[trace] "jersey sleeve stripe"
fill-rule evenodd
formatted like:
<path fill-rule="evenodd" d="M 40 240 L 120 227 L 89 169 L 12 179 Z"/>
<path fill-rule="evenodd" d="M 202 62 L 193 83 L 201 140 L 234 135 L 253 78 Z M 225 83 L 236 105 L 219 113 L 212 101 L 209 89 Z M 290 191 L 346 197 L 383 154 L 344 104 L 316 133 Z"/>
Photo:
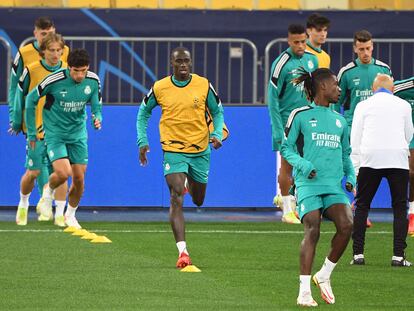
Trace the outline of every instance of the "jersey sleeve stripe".
<path fill-rule="evenodd" d="M 64 72 L 62 71 L 55 73 L 48 76 L 39 84 L 37 89 L 38 91 L 39 96 L 41 96 L 44 89 L 49 85 L 61 80 L 63 80 L 66 78 Z"/>
<path fill-rule="evenodd" d="M 20 51 L 18 51 L 14 59 L 12 66 L 12 71 L 15 76 L 17 73 L 17 69 L 19 62 L 20 56 L 21 58 Z"/>
<path fill-rule="evenodd" d="M 277 84 L 277 80 L 279 79 L 281 72 L 283 68 L 290 58 L 290 56 L 288 53 L 284 53 L 279 60 L 276 65 L 274 71 L 272 75 L 272 79 L 271 79 L 276 86 Z"/>
<path fill-rule="evenodd" d="M 99 101 L 102 102 L 102 98 L 101 87 L 99 76 L 94 73 L 95 72 L 87 71 L 86 78 L 89 78 L 97 81 L 98 85 L 98 93 Z"/>
<path fill-rule="evenodd" d="M 218 106 L 222 105 L 221 104 L 221 101 L 217 93 L 211 83 L 209 83 L 209 88 L 212 92 L 216 100 Z"/>
<path fill-rule="evenodd" d="M 285 132 L 286 136 L 287 136 L 289 132 L 294 119 L 300 112 L 306 111 L 313 108 L 310 106 L 304 106 L 293 110 L 289 116 L 289 117 L 286 124 L 285 128 Z"/>
<path fill-rule="evenodd" d="M 408 81 L 400 84 L 396 84 L 394 89 L 394 93 L 395 93 L 406 90 L 413 88 L 414 88 L 414 80 L 412 81 Z"/>
<path fill-rule="evenodd" d="M 149 92 L 146 95 L 143 100 L 142 104 L 146 105 L 148 102 L 151 96 L 154 96 L 154 98 L 155 98 L 154 94 L 153 89 L 152 87 Z"/>
<path fill-rule="evenodd" d="M 18 84 L 19 89 L 23 92 L 23 87 L 24 79 L 25 81 L 27 74 L 28 76 L 28 71 L 27 67 L 25 67 L 23 72 L 19 79 Z"/>
<path fill-rule="evenodd" d="M 346 71 L 351 69 L 355 67 L 356 67 L 356 66 L 355 62 L 350 62 L 352 63 L 349 63 L 345 66 L 341 68 L 339 72 L 337 77 L 338 81 L 340 81 L 342 77 L 342 76 Z"/>
<path fill-rule="evenodd" d="M 376 59 L 374 63 L 379 66 L 388 68 L 389 69 L 390 69 L 389 65 L 381 61 Z"/>

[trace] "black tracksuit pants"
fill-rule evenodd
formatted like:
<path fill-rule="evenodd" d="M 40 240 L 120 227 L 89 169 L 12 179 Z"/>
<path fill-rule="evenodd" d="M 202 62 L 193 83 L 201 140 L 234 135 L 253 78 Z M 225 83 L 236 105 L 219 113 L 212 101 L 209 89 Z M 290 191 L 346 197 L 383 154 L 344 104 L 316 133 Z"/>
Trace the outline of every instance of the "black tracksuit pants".
<path fill-rule="evenodd" d="M 392 206 L 394 219 L 393 226 L 394 239 L 393 244 L 393 252 L 394 256 L 404 256 L 404 251 L 407 246 L 406 241 L 408 228 L 407 211 L 407 198 L 409 175 L 409 171 L 404 169 L 395 169 L 391 168 L 383 169 L 375 169 L 367 167 L 361 167 L 357 179 L 357 194 L 355 200 L 356 206 L 354 218 L 354 224 L 352 237 L 353 241 L 353 254 L 363 254 L 365 241 L 366 223 L 371 203 L 383 177 L 387 179 L 390 189 L 392 201 Z"/>

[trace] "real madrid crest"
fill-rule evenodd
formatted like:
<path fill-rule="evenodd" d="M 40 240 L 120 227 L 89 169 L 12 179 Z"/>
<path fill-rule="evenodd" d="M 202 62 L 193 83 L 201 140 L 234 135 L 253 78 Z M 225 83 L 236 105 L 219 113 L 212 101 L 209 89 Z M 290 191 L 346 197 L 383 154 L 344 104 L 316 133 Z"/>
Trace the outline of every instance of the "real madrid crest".
<path fill-rule="evenodd" d="M 343 127 L 342 126 L 342 124 L 339 119 L 336 119 L 336 126 L 339 128 Z"/>
<path fill-rule="evenodd" d="M 89 85 L 87 85 L 84 90 L 84 93 L 87 95 L 91 94 L 91 89 Z"/>

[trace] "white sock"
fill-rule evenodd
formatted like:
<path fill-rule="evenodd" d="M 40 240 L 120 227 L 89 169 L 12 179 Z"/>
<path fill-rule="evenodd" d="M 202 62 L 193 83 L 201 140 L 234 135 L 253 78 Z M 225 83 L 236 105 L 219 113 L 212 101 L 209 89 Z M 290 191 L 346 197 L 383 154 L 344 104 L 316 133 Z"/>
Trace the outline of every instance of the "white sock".
<path fill-rule="evenodd" d="M 68 202 L 67 209 L 65 215 L 67 217 L 75 217 L 76 209 L 77 211 L 78 206 L 74 207 L 70 206 L 70 205 Z"/>
<path fill-rule="evenodd" d="M 331 274 L 336 265 L 336 263 L 331 262 L 326 256 L 325 261 L 320 270 L 318 274 L 322 279 L 327 280 L 325 279 L 330 279 Z"/>
<path fill-rule="evenodd" d="M 392 256 L 392 260 L 401 261 L 405 258 L 397 256 Z"/>
<path fill-rule="evenodd" d="M 311 275 L 300 275 L 300 286 L 299 293 L 310 292 L 311 292 L 310 283 L 311 279 Z"/>
<path fill-rule="evenodd" d="M 180 255 L 182 252 L 186 252 L 184 253 L 189 254 L 186 247 L 186 242 L 184 241 L 180 241 L 176 243 L 176 244 Z"/>
<path fill-rule="evenodd" d="M 59 200 L 55 200 L 56 208 L 55 213 L 55 217 L 62 216 L 63 216 L 66 203 L 66 202 L 64 199 L 63 201 Z"/>
<path fill-rule="evenodd" d="M 409 201 L 409 205 L 408 214 L 414 214 L 414 201 L 410 202 Z"/>
<path fill-rule="evenodd" d="M 20 192 L 20 196 L 19 207 L 26 209 L 29 207 L 29 198 L 31 193 L 30 193 L 26 195 L 24 195 L 24 194 Z"/>
<path fill-rule="evenodd" d="M 49 200 L 53 200 L 54 196 L 54 191 L 55 193 L 54 189 L 51 189 L 49 185 L 50 184 L 47 184 L 43 191 L 43 198 Z"/>
<path fill-rule="evenodd" d="M 283 211 L 283 215 L 285 215 L 291 212 L 292 212 L 291 204 L 291 200 L 290 195 L 286 195 L 288 196 L 282 196 Z"/>

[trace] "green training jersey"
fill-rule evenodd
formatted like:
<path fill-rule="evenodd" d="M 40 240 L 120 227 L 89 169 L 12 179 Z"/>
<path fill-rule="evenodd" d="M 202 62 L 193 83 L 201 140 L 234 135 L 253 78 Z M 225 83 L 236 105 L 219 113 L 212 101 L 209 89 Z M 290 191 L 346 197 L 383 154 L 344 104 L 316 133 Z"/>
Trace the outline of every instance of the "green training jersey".
<path fill-rule="evenodd" d="M 386 74 L 392 76 L 390 68 L 387 64 L 373 58 L 370 64 L 364 64 L 358 59 L 346 65 L 340 70 L 337 78 L 341 89 L 341 95 L 337 104 L 333 105 L 334 109 L 339 112 L 342 105 L 344 112 L 344 116 L 349 126 L 352 126 L 352 123 L 354 111 L 358 103 L 373 95 L 372 86 L 374 80 L 378 74 Z"/>
<path fill-rule="evenodd" d="M 31 90 L 36 86 L 48 75 L 62 68 L 66 68 L 67 64 L 61 61 L 55 66 L 49 66 L 43 58 L 42 60 L 34 62 L 27 66 L 25 68 L 19 80 L 18 86 L 16 90 L 12 116 L 12 128 L 16 131 L 22 130 L 26 134 L 26 126 L 24 122 L 24 118 L 25 98 L 29 92 Z M 44 99 L 41 98 L 37 106 L 38 112 L 36 112 L 36 129 L 37 127 L 38 138 L 43 138 L 43 134 L 42 117 L 41 113 L 44 103 Z"/>
<path fill-rule="evenodd" d="M 27 125 L 29 142 L 36 140 L 35 109 L 40 97 L 47 96 L 43 110 L 43 124 L 46 141 L 57 138 L 66 142 L 76 141 L 87 137 L 86 122 L 87 117 L 86 112 L 86 103 L 91 102 L 91 109 L 94 119 L 102 120 L 102 102 L 99 77 L 94 73 L 88 70 L 85 79 L 78 83 L 71 78 L 69 69 L 61 69 L 48 76 L 27 95 L 26 100 L 26 105 L 25 120 Z"/>
<path fill-rule="evenodd" d="M 13 110 L 18 82 L 23 72 L 24 68 L 32 63 L 42 59 L 39 53 L 40 49 L 37 40 L 24 46 L 20 48 L 17 53 L 12 64 L 8 94 L 9 121 L 11 124 L 13 116 Z M 69 52 L 69 47 L 65 46 L 62 53 L 61 60 L 66 62 Z"/>
<path fill-rule="evenodd" d="M 355 175 L 353 166 L 350 157 L 351 150 L 349 140 L 349 132 L 347 123 L 343 116 L 327 107 L 318 106 L 314 105 L 299 108 L 293 111 L 290 116 L 285 129 L 286 138 L 284 139 L 281 150 L 281 154 L 294 168 L 293 174 L 299 200 L 315 195 L 328 194 L 343 193 L 342 184 L 342 180 L 345 176 L 352 185 L 355 185 Z M 310 180 L 308 177 L 312 170 L 316 170 L 316 176 Z"/>
<path fill-rule="evenodd" d="M 395 81 L 394 86 L 394 95 L 395 95 L 409 102 L 411 106 L 412 110 L 412 114 L 413 122 L 414 124 L 414 77 L 411 77 L 411 78 L 403 80 L 397 81 Z"/>
<path fill-rule="evenodd" d="M 303 56 L 298 56 L 292 52 L 291 48 L 288 48 L 272 63 L 270 80 L 268 86 L 267 102 L 272 126 L 272 146 L 273 150 L 278 150 L 283 137 L 283 131 L 290 113 L 295 109 L 309 104 L 303 90 L 303 84 L 295 86 L 291 80 L 299 76 L 298 69 L 303 68 L 307 71 L 312 72 L 318 68 L 318 62 L 316 56 L 306 51 Z"/>
<path fill-rule="evenodd" d="M 217 94 L 211 84 L 204 78 L 192 74 L 190 79 L 186 81 L 178 81 L 172 76 L 158 81 L 142 101 L 137 118 L 137 142 L 140 148 L 148 144 L 147 131 L 148 121 L 154 108 L 159 104 L 162 110 L 161 120 L 165 120 L 164 128 L 160 125 L 161 143 L 164 151 L 172 151 L 186 153 L 190 152 L 198 155 L 204 152 L 210 152 L 210 148 L 201 148 L 200 151 L 193 152 L 190 147 L 196 143 L 192 139 L 196 138 L 198 133 L 187 133 L 190 128 L 192 132 L 197 128 L 201 135 L 203 131 L 208 134 L 209 130 L 207 123 L 207 107 L 213 118 L 214 131 L 208 135 L 214 137 L 221 141 L 222 137 L 224 120 L 222 104 Z M 179 136 L 174 136 L 175 148 L 170 150 L 171 146 L 163 141 L 163 132 L 167 129 L 172 128 L 168 125 L 176 123 L 179 119 L 179 123 L 174 129 L 183 133 L 166 133 Z M 204 103 L 194 99 L 198 93 L 205 96 L 207 93 Z M 194 111 L 200 109 L 198 114 L 204 114 L 196 118 L 189 117 Z M 201 82 L 206 81 L 205 86 L 193 83 L 195 78 Z M 189 103 L 181 102 L 185 97 Z M 165 94 L 164 90 L 170 90 L 168 91 L 172 94 Z M 182 111 L 177 115 L 177 110 Z M 204 106 L 199 106 L 199 102 Z M 186 140 L 182 142 L 177 140 Z M 185 133 L 185 136 L 180 134 Z"/>

